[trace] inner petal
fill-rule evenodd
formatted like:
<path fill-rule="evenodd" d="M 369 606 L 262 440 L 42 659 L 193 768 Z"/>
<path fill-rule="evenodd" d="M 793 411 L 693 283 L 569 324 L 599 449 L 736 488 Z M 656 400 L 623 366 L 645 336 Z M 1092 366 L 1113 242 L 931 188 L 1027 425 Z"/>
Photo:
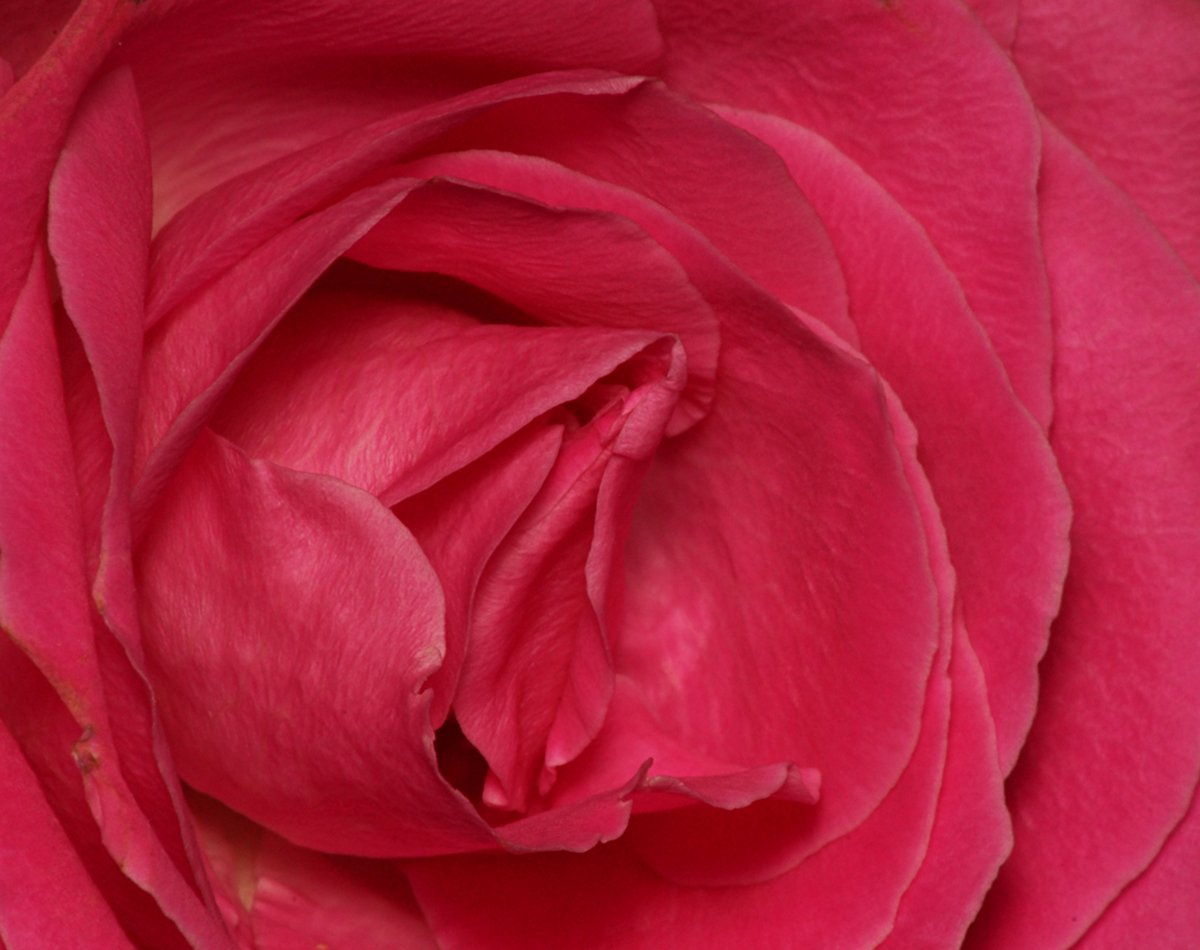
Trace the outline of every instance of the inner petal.
<path fill-rule="evenodd" d="M 592 740 L 602 724 L 613 689 L 608 627 L 620 590 L 610 581 L 618 575 L 628 520 L 645 465 L 661 439 L 686 377 L 681 345 L 664 338 L 570 407 L 586 418 L 582 425 L 570 423 L 557 459 L 539 493 L 488 564 L 475 599 L 468 652 L 453 707 L 464 733 L 486 758 L 491 770 L 482 791 L 485 805 L 522 812 L 552 787 L 557 767 L 575 758 Z"/>

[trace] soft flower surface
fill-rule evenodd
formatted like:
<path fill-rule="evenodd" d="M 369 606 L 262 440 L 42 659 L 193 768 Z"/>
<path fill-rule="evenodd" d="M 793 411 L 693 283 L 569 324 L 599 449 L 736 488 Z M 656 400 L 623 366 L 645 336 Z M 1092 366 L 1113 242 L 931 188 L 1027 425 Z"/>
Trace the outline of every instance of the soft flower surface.
<path fill-rule="evenodd" d="M 514 0 L 354 0 L 0 0 L 0 944 L 26 948 L 769 947 L 1178 948 L 1200 945 L 1200 638 L 1200 123 L 1200 7 L 1190 0 L 812 0 Z"/>

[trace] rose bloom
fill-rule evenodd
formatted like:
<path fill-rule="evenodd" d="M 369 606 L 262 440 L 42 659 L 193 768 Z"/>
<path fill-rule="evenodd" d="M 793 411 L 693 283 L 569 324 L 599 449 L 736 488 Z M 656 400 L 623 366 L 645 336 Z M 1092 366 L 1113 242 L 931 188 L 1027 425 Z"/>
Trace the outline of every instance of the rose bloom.
<path fill-rule="evenodd" d="M 0 944 L 25 948 L 781 947 L 1164 948 L 1200 946 L 1200 286 L 1200 6 L 1191 0 L 514 0 L 1 0 L 0 42 Z"/>

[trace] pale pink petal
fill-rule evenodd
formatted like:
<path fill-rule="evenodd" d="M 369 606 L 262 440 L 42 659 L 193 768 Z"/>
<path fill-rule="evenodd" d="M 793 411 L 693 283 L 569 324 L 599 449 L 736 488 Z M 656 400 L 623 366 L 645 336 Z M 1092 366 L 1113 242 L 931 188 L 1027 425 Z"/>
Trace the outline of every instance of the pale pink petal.
<path fill-rule="evenodd" d="M 33 950 L 37 947 L 83 945 L 101 950 L 117 950 L 134 947 L 120 927 L 102 893 L 98 889 L 47 802 L 34 774 L 6 726 L 0 721 L 0 856 L 0 940 L 11 950 Z"/>
<path fill-rule="evenodd" d="M 1069 503 L 1047 441 L 1012 393 L 1000 364 L 968 308 L 959 287 L 917 223 L 860 168 L 818 136 L 791 123 L 758 114 L 726 110 L 728 117 L 773 145 L 786 160 L 793 176 L 822 216 L 842 260 L 863 353 L 896 391 L 920 433 L 920 456 L 940 507 L 963 602 L 964 617 L 984 670 L 1003 768 L 1010 771 L 1033 717 L 1037 696 L 1037 664 L 1045 650 L 1051 621 L 1057 611 L 1068 554 Z"/>
<path fill-rule="evenodd" d="M 1080 936 L 1127 882 L 1147 866 L 1185 812 L 1197 780 L 1200 707 L 1195 700 L 1200 671 L 1200 602 L 1196 598 L 1194 566 L 1200 562 L 1200 518 L 1195 487 L 1200 483 L 1200 375 L 1200 288 L 1169 248 L 1125 197 L 1100 176 L 1084 156 L 1047 124 L 1040 190 L 1041 224 L 1054 299 L 1056 423 L 1051 438 L 1074 505 L 1071 563 L 1060 614 L 1042 670 L 1043 683 L 1037 718 L 1007 791 L 1017 841 L 974 931 L 975 947 L 1060 946 Z"/>
<path fill-rule="evenodd" d="M 1050 381 L 1051 345 L 1048 298 L 1036 227 L 1036 194 L 1039 141 L 1034 112 L 1012 65 L 983 28 L 957 0 L 905 0 L 899 3 L 848 4 L 843 0 L 797 3 L 787 0 L 715 5 L 697 0 L 660 0 L 657 5 L 667 49 L 663 74 L 672 87 L 699 98 L 785 117 L 822 134 L 876 178 L 920 223 L 961 284 L 970 305 L 988 333 L 1019 397 L 1045 428 L 1051 418 Z"/>
<path fill-rule="evenodd" d="M 1200 131 L 1196 118 L 1200 105 L 1200 7 L 1189 0 L 1149 0 L 1135 4 L 1112 0 L 1082 4 L 1052 0 L 1021 0 L 1018 39 L 1012 54 L 1036 106 L 1119 187 L 1128 193 L 1167 238 L 1195 276 L 1200 273 Z"/>

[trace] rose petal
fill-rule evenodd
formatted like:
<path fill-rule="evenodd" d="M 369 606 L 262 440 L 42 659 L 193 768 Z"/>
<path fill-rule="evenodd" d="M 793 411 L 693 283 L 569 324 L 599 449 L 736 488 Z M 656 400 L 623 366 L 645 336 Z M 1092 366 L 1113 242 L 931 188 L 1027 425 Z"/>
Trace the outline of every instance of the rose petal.
<path fill-rule="evenodd" d="M 142 408 L 136 442 L 133 512 L 135 531 L 197 432 L 203 426 L 243 364 L 283 315 L 338 256 L 408 193 L 407 183 L 387 183 L 358 193 L 285 229 L 178 309 L 146 338 L 140 396 Z"/>
<path fill-rule="evenodd" d="M 1200 715 L 1194 692 L 1200 673 L 1200 606 L 1195 595 L 1195 564 L 1200 563 L 1200 529 L 1195 488 L 1200 482 L 1200 438 L 1195 407 L 1200 403 L 1200 287 L 1131 203 L 1052 127 L 1045 125 L 1040 217 L 1054 299 L 1056 421 L 1051 439 L 1075 507 L 1071 562 L 1062 608 L 1042 670 L 1043 685 L 1037 718 L 1008 790 L 1017 841 L 973 933 L 977 946 L 1059 946 L 1078 938 L 1126 883 L 1147 866 L 1184 813 L 1197 780 Z"/>
<path fill-rule="evenodd" d="M 843 262 L 863 353 L 896 391 L 920 434 L 920 458 L 931 482 L 946 530 L 968 630 L 984 670 L 1003 768 L 1010 771 L 1033 718 L 1037 697 L 1037 670 L 1059 602 L 1068 554 L 1069 502 L 1046 439 L 1015 398 L 987 340 L 966 305 L 961 290 L 916 221 L 856 165 L 817 135 L 782 120 L 733 109 L 722 113 L 775 147 L 822 217 Z"/>
<path fill-rule="evenodd" d="M 1200 274 L 1200 181 L 1194 172 L 1200 162 L 1200 128 L 1194 120 L 1200 103 L 1200 7 L 1185 0 L 1156 0 L 1134 6 L 1115 0 L 1077 4 L 1046 0 L 1021 0 L 1019 40 L 1012 53 L 1036 106 L 1118 186 L 1127 192 L 1168 239 L 1195 276 Z"/>
<path fill-rule="evenodd" d="M 6 223 L 0 234 L 0 333 L 4 329 L 29 269 L 45 213 L 46 190 L 76 103 L 90 77 L 134 13 L 134 5 L 126 0 L 82 0 L 51 46 L 0 102 L 0 219 Z M 50 12 L 37 5 L 39 15 Z"/>
<path fill-rule="evenodd" d="M 534 424 L 507 440 L 492 451 L 427 490 L 409 498 L 393 509 L 418 541 L 441 581 L 446 603 L 445 656 L 441 666 L 428 682 L 434 697 L 430 715 L 434 727 L 443 725 L 455 694 L 465 652 L 471 604 L 485 564 L 543 484 L 563 443 L 561 427 Z"/>
<path fill-rule="evenodd" d="M 1149 934 L 1176 940 L 1181 949 L 1200 941 L 1200 876 L 1195 873 L 1200 864 L 1200 810 L 1195 792 L 1188 813 L 1171 834 L 1151 865 L 1122 891 L 1076 945 L 1081 950 L 1120 950 L 1140 942 Z"/>
<path fill-rule="evenodd" d="M 433 763 L 423 682 L 441 661 L 442 597 L 436 578 L 409 532 L 375 498 L 335 480 L 253 461 L 224 440 L 207 433 L 198 439 L 158 508 L 137 556 L 147 652 L 166 728 L 182 774 L 190 784 L 301 845 L 344 854 L 416 854 L 490 845 L 490 836 L 467 804 L 443 783 Z"/>
<path fill-rule="evenodd" d="M 106 848 L 128 876 L 150 894 L 186 936 L 201 946 L 222 946 L 224 937 L 195 888 L 180 872 L 124 779 L 109 720 L 101 666 L 95 645 L 80 529 L 80 513 L 57 355 L 52 334 L 53 318 L 43 254 L 39 253 L 0 344 L 0 484 L 0 547 L 4 552 L 0 582 L 0 610 L 6 634 L 37 664 L 66 704 L 82 735 L 75 748 L 88 801 Z"/>
<path fill-rule="evenodd" d="M 776 155 L 696 105 L 658 85 L 644 85 L 620 95 L 578 97 L 556 96 L 507 101 L 469 119 L 423 149 L 434 153 L 405 168 L 407 174 L 429 174 L 458 167 L 460 161 L 494 174 L 514 174 L 537 165 L 458 153 L 493 150 L 546 158 L 596 179 L 618 185 L 662 206 L 699 231 L 744 272 L 786 303 L 802 308 L 853 341 L 856 331 L 846 314 L 846 292 L 838 262 L 820 220 L 791 182 Z M 538 185 L 536 169 L 519 176 L 509 189 L 534 196 Z M 578 205 L 573 189 L 561 187 L 557 204 Z M 502 179 L 485 177 L 473 180 L 498 182 Z"/>
<path fill-rule="evenodd" d="M 494 86 L 413 112 L 395 115 L 281 157 L 212 189 L 170 222 L 155 240 L 147 319 L 154 324 L 190 294 L 248 255 L 255 247 L 293 224 L 301 216 L 334 200 L 362 178 L 479 111 L 510 98 L 565 93 L 600 95 L 623 91 L 639 80 L 585 72 L 535 77 Z"/>
<path fill-rule="evenodd" d="M 483 791 L 484 802 L 495 807 L 523 811 L 533 795 L 548 793 L 556 768 L 574 759 L 599 731 L 613 690 L 609 642 L 611 573 L 622 569 L 621 545 L 645 465 L 660 440 L 686 377 L 682 347 L 675 341 L 647 352 L 639 386 L 616 397 L 581 428 L 566 434 L 559 456 L 539 494 L 489 562 L 481 578 L 473 610 L 471 640 L 454 706 L 463 731 L 492 767 Z"/>
<path fill-rule="evenodd" d="M 537 320 L 555 325 L 655 330 L 678 335 L 687 352 L 688 384 L 668 430 L 674 435 L 703 416 L 712 397 L 719 347 L 716 318 L 677 260 L 633 223 L 612 214 L 558 209 L 484 188 L 431 180 L 358 242 L 348 256 L 376 267 L 434 272 L 461 278 L 519 307 Z"/>
<path fill-rule="evenodd" d="M 717 5 L 691 0 L 662 0 L 657 7 L 667 48 L 664 74 L 671 86 L 699 98 L 785 117 L 826 137 L 873 176 L 919 221 L 961 284 L 969 304 L 988 333 L 1018 395 L 1044 428 L 1051 418 L 1050 381 L 1051 343 L 1047 289 L 1038 241 L 1035 194 L 1039 141 L 1033 109 L 1009 61 L 957 0 L 921 0 L 848 6 L 841 0 L 797 4 L 785 1 Z"/>
<path fill-rule="evenodd" d="M 351 947 L 363 950 L 423 950 L 437 947 L 402 874 L 389 864 L 334 857 L 296 847 L 205 797 L 189 795 L 213 877 L 240 945 L 266 950 L 289 950 L 296 947 Z"/>
<path fill-rule="evenodd" d="M 16 950 L 22 947 L 84 945 L 102 950 L 132 947 L 48 804 L 34 775 L 7 727 L 0 721 L 0 862 L 0 930 L 6 945 Z"/>
<path fill-rule="evenodd" d="M 648 0 L 619 0 L 565 5 L 549 0 L 515 0 L 502 8 L 481 0 L 451 0 L 433 5 L 415 0 L 320 0 L 299 6 L 287 0 L 261 0 L 249 6 L 236 0 L 176 2 L 150 6 L 121 47 L 121 58 L 130 64 L 144 93 L 156 162 L 160 221 L 224 179 L 357 125 L 508 78 L 555 69 L 599 68 L 638 72 L 649 66 L 662 50 L 653 9 Z"/>

